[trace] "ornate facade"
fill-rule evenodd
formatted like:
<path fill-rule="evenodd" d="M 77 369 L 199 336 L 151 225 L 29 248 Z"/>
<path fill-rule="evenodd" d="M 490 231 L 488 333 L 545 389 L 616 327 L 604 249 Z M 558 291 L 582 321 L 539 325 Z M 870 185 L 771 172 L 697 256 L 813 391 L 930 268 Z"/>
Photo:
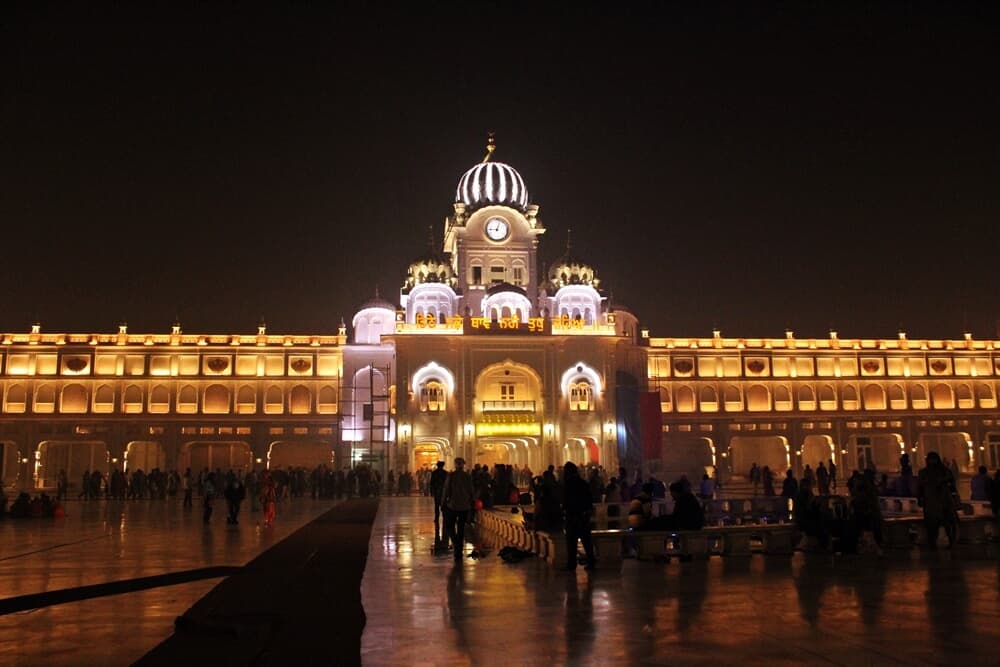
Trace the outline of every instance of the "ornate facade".
<path fill-rule="evenodd" d="M 658 395 L 662 413 L 663 447 L 660 460 L 651 463 L 669 470 L 698 471 L 714 464 L 742 476 L 754 462 L 782 471 L 789 467 L 798 470 L 832 460 L 848 470 L 873 466 L 878 470 L 895 471 L 904 452 L 918 465 L 930 449 L 956 461 L 960 472 L 971 473 L 980 465 L 1000 467 L 1000 413 L 997 408 L 997 392 L 1000 387 L 1000 342 L 975 340 L 969 334 L 960 340 L 911 340 L 902 332 L 897 339 L 840 339 L 835 331 L 824 339 L 799 339 L 789 330 L 784 339 L 724 339 L 718 331 L 712 338 L 690 339 L 651 338 L 648 342 L 648 384 Z"/>
<path fill-rule="evenodd" d="M 369 463 L 385 471 L 418 468 L 459 454 L 474 462 L 527 464 L 535 470 L 566 461 L 645 468 L 666 475 L 718 469 L 741 475 L 754 462 L 780 470 L 831 460 L 846 467 L 895 468 L 902 452 L 917 458 L 934 448 L 969 472 L 979 465 L 1000 466 L 1000 350 L 996 341 L 876 339 L 797 339 L 791 331 L 782 339 L 650 338 L 627 309 L 611 305 L 594 267 L 567 252 L 543 272 L 536 253 L 546 229 L 521 175 L 512 167 L 492 160 L 492 141 L 486 159 L 461 175 L 440 239 L 409 265 L 396 304 L 378 297 L 364 305 L 353 318 L 353 339 L 343 324 L 336 335 L 273 335 L 261 324 L 256 334 L 185 334 L 177 324 L 169 334 L 133 334 L 122 324 L 117 334 L 43 333 L 37 324 L 29 332 L 0 334 L 0 477 L 5 487 L 52 486 L 61 468 L 74 480 L 86 470 L 271 466 Z"/>

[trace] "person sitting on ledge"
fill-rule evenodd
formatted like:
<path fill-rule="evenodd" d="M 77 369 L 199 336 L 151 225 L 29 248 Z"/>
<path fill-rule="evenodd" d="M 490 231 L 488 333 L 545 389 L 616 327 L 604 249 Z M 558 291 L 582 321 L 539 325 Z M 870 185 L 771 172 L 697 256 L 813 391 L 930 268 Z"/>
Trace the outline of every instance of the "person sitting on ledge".
<path fill-rule="evenodd" d="M 672 514 L 652 518 L 646 522 L 643 528 L 647 530 L 699 530 L 704 527 L 705 521 L 703 507 L 697 498 L 679 482 L 673 482 L 668 489 L 674 502 L 674 510 Z"/>

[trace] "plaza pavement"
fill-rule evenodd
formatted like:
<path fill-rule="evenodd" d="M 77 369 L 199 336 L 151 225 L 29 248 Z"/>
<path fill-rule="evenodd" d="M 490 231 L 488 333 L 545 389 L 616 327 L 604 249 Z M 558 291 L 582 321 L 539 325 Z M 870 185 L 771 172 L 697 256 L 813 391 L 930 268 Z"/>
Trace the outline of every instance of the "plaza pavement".
<path fill-rule="evenodd" d="M 889 550 L 885 557 L 802 554 L 661 564 L 626 561 L 621 571 L 561 573 L 534 558 L 508 565 L 496 556 L 498 545 L 478 544 L 488 554 L 454 565 L 450 557 L 433 555 L 432 507 L 428 498 L 409 497 L 372 501 L 335 504 L 307 501 L 285 508 L 283 533 L 267 536 L 251 524 L 234 529 L 219 525 L 208 540 L 198 526 L 154 517 L 126 516 L 124 536 L 97 515 L 77 539 L 95 532 L 105 536 L 59 547 L 54 540 L 32 543 L 36 555 L 8 557 L 13 522 L 0 523 L 0 582 L 5 600 L 19 568 L 38 558 L 13 595 L 31 591 L 252 561 L 234 575 L 0 616 L 0 665 L 125 665 L 147 654 L 139 664 L 470 665 L 874 665 L 1000 665 L 1000 570 L 996 545 L 962 545 L 953 551 Z M 310 518 L 321 518 L 287 540 L 296 513 L 304 526 Z M 154 555 L 170 544 L 174 557 L 168 562 Z M 117 560 L 105 542 L 117 544 L 124 558 Z M 172 634 L 176 615 L 185 617 L 177 634 Z M 229 542 L 247 547 L 224 555 Z M 131 537 L 148 545 L 133 550 Z M 253 646 L 246 654 L 233 647 Z"/>

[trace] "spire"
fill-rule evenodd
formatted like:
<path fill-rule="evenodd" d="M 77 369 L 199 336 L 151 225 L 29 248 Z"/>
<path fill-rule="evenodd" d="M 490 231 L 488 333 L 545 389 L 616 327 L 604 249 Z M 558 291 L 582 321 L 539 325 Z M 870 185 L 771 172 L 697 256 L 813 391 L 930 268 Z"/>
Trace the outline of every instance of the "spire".
<path fill-rule="evenodd" d="M 483 164 L 489 162 L 491 158 L 493 153 L 496 149 L 495 140 L 495 134 L 492 132 L 488 132 L 487 152 L 483 160 Z"/>
<path fill-rule="evenodd" d="M 572 228 L 567 228 L 566 252 L 566 257 L 569 258 L 571 254 L 572 243 L 571 240 Z"/>
<path fill-rule="evenodd" d="M 432 256 L 436 254 L 435 247 L 435 241 L 433 229 L 433 225 L 428 225 L 428 247 L 430 252 Z"/>

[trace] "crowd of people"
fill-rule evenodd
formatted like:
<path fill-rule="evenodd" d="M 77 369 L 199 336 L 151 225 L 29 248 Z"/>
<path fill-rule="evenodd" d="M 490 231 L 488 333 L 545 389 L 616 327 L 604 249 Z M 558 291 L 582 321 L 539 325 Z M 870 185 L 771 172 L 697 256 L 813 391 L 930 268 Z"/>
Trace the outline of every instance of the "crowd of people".
<path fill-rule="evenodd" d="M 225 500 L 227 524 L 237 525 L 243 500 L 250 499 L 252 511 L 263 510 L 265 526 L 274 522 L 275 506 L 285 500 L 309 495 L 313 498 L 373 497 L 380 494 L 381 476 L 377 470 L 366 464 L 360 464 L 352 468 L 335 469 L 322 463 L 311 470 L 301 466 L 261 470 L 227 470 L 203 468 L 197 472 L 187 469 L 182 473 L 177 470 L 163 471 L 159 469 L 124 471 L 115 468 L 108 475 L 96 470 L 86 470 L 79 479 L 79 490 L 74 489 L 74 497 L 81 501 L 109 500 L 114 501 L 167 501 L 179 499 L 185 509 L 193 508 L 195 496 L 199 499 L 204 523 L 210 523 L 217 500 Z M 9 507 L 7 495 L 0 492 L 0 518 L 48 518 L 65 516 L 65 503 L 70 497 L 70 482 L 64 469 L 57 474 L 55 496 L 43 491 L 33 496 L 27 491 L 21 491 Z"/>

